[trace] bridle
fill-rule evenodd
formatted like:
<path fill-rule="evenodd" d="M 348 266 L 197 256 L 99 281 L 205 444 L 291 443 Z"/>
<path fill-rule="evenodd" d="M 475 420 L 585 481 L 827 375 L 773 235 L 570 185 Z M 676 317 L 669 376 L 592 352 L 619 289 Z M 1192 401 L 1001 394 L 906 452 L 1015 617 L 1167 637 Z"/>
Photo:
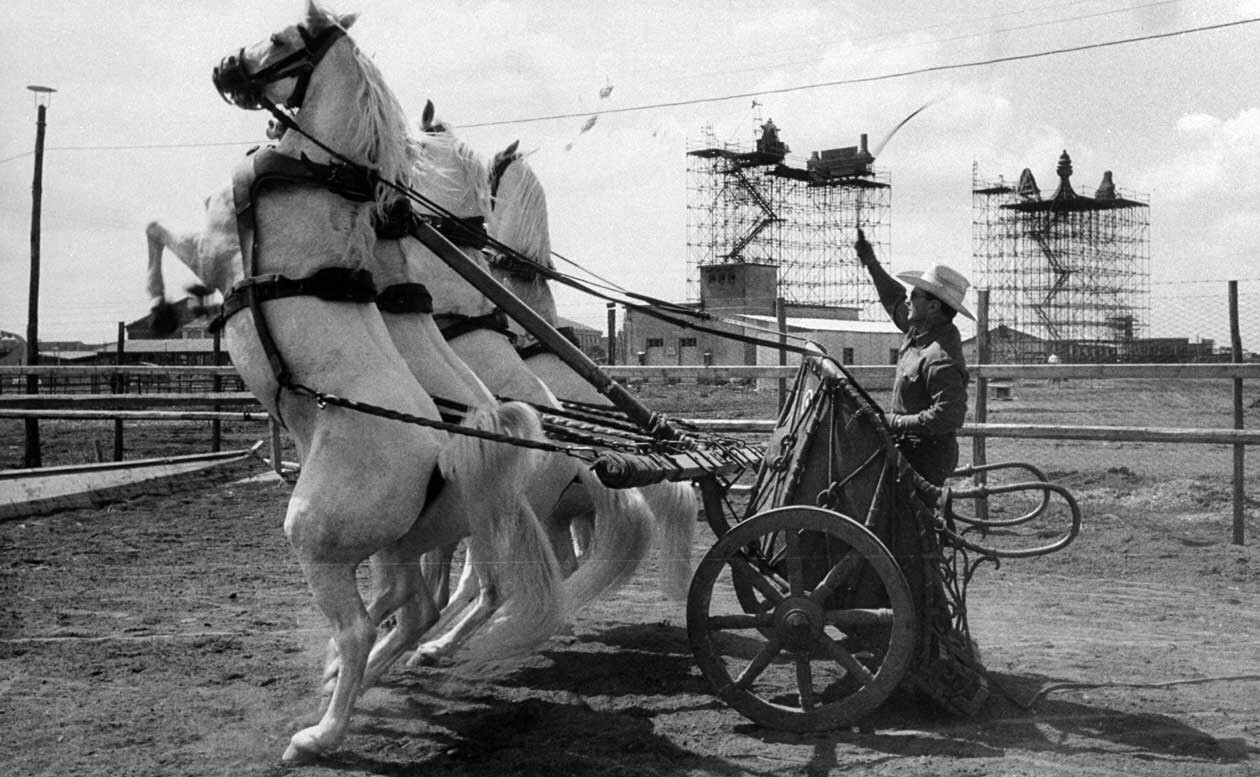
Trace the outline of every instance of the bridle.
<path fill-rule="evenodd" d="M 251 73 L 245 61 L 245 48 L 241 48 L 238 55 L 225 57 L 212 73 L 213 83 L 220 96 L 228 103 L 250 111 L 266 108 L 270 101 L 264 96 L 264 90 L 270 84 L 290 77 L 298 79 L 294 89 L 283 105 L 295 109 L 301 106 L 313 71 L 332 46 L 346 33 L 341 27 L 331 26 L 313 35 L 303 25 L 296 27 L 305 44 L 302 48 L 261 69 Z"/>

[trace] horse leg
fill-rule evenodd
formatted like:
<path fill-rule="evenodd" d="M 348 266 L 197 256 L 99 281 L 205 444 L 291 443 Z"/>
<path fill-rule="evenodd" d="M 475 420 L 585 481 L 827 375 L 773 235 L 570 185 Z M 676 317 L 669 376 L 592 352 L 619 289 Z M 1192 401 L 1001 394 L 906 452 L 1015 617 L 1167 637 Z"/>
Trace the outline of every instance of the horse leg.
<path fill-rule="evenodd" d="M 154 330 L 166 333 L 172 332 L 178 324 L 174 310 L 165 298 L 165 286 L 162 265 L 162 257 L 164 249 L 168 249 L 191 269 L 195 269 L 197 246 L 197 233 L 176 234 L 157 221 L 151 221 L 146 228 L 146 235 L 148 246 L 148 272 L 145 292 L 150 296 Z"/>
<path fill-rule="evenodd" d="M 409 554 L 405 548 L 393 547 L 374 554 L 370 560 L 373 596 L 366 609 L 369 621 L 377 628 L 392 614 L 396 623 L 374 644 L 363 683 L 363 690 L 375 683 L 393 661 L 438 620 L 438 611 L 420 570 L 415 568 L 414 554 Z M 333 691 L 340 669 L 340 661 L 335 639 L 329 641 L 322 683 L 323 692 L 329 693 Z"/>
<path fill-rule="evenodd" d="M 542 472 L 522 463 L 504 444 L 464 438 L 460 444 L 446 449 L 443 460 L 457 473 L 491 473 L 472 478 L 452 476 L 450 485 L 462 489 L 469 507 L 480 512 L 467 539 L 464 573 L 456 596 L 476 582 L 477 598 L 459 614 L 457 623 L 434 645 L 422 645 L 411 662 L 424 661 L 427 656 L 448 657 L 478 631 L 480 638 L 467 659 L 475 664 L 533 650 L 555 632 L 565 617 L 565 603 L 555 556 L 531 504 L 520 496 L 555 470 L 545 465 Z M 534 440 L 541 439 L 541 428 L 532 408 L 510 401 L 493 410 L 479 410 L 472 421 L 486 429 Z M 461 448 L 465 448 L 463 466 L 445 457 Z M 488 491 L 485 484 L 493 482 L 499 487 Z M 468 461 L 483 464 L 468 470 Z M 511 598 L 502 599 L 503 592 L 511 592 Z M 568 482 L 551 478 L 554 483 Z"/>
<path fill-rule="evenodd" d="M 445 609 L 450 600 L 450 575 L 453 557 L 457 547 L 457 543 L 448 545 L 425 554 L 421 561 L 422 572 L 427 586 L 432 594 L 434 602 L 439 609 Z"/>
<path fill-rule="evenodd" d="M 482 560 L 488 558 L 485 544 L 479 545 L 470 538 L 466 546 L 463 570 L 451 603 L 433 632 L 439 635 L 419 645 L 408 661 L 408 666 L 447 664 L 477 630 L 492 619 L 505 601 L 504 592 L 492 583 L 497 577 Z M 538 458 L 541 464 L 531 482 L 530 503 L 556 505 L 541 526 L 562 578 L 576 568 L 567 517 L 556 514 L 567 493 L 576 490 L 565 486 L 573 479 L 575 464 L 567 458 L 550 454 Z M 524 503 L 518 521 L 537 520 L 529 503 Z M 571 499 L 572 506 L 582 504 Z M 526 531 L 523 523 L 519 531 Z M 506 509 L 519 509 L 515 505 Z M 566 557 L 570 563 L 565 567 Z"/>
<path fill-rule="evenodd" d="M 369 654 L 362 685 L 364 689 L 376 683 L 389 667 L 438 620 L 439 612 L 425 583 L 419 564 L 414 561 L 416 555 L 402 546 L 377 554 L 390 569 L 389 599 L 381 607 L 390 609 L 395 615 L 395 624 L 383 637 L 377 640 Z"/>
<path fill-rule="evenodd" d="M 376 627 L 371 621 L 359 595 L 355 577 L 356 562 L 329 563 L 312 555 L 302 554 L 299 560 L 316 603 L 329 621 L 340 662 L 336 683 L 327 707 L 319 723 L 300 731 L 293 736 L 283 756 L 284 761 L 301 760 L 317 756 L 336 746 L 344 737 L 363 676 L 369 653 L 376 637 Z"/>
<path fill-rule="evenodd" d="M 471 540 L 466 549 L 464 571 L 461 575 L 461 582 L 457 589 L 461 594 L 457 599 L 468 598 L 467 604 L 457 609 L 451 608 L 452 623 L 441 631 L 441 635 L 418 646 L 408 661 L 408 666 L 435 666 L 449 663 L 457 651 L 470 639 L 472 635 L 494 615 L 498 605 L 492 580 L 480 566 L 481 553 Z"/>

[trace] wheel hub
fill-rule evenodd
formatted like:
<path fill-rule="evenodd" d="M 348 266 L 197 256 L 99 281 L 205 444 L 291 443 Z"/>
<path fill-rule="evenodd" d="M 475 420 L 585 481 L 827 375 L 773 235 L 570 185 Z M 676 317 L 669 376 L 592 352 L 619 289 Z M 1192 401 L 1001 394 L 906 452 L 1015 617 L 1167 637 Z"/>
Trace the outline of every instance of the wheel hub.
<path fill-rule="evenodd" d="M 775 612 L 775 621 L 776 631 L 785 649 L 796 652 L 809 652 L 822 636 L 825 625 L 822 608 L 810 600 L 803 598 L 788 598 L 779 604 Z"/>

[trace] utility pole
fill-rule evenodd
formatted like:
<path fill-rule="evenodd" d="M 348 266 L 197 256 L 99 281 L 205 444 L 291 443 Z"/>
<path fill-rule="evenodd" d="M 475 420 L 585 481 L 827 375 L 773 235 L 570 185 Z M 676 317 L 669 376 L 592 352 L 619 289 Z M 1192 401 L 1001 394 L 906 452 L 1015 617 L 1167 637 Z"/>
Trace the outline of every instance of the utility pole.
<path fill-rule="evenodd" d="M 40 270 L 40 246 L 43 157 L 47 106 L 55 89 L 46 86 L 28 85 L 27 89 L 35 93 L 37 105 L 37 126 L 32 191 L 31 244 L 31 263 L 29 289 L 26 354 L 27 368 L 32 368 L 39 364 L 38 316 L 38 301 Z M 41 466 L 41 455 L 38 420 L 33 417 L 25 420 L 25 450 L 24 463 L 27 468 Z M 38 376 L 32 371 L 27 374 L 27 393 L 32 394 L 38 393 Z"/>

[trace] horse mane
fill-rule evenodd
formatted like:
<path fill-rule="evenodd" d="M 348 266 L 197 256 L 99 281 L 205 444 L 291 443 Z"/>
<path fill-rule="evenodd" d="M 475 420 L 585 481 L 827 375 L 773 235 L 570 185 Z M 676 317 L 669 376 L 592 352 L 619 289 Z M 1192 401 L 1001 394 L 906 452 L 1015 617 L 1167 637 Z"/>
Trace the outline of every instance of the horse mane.
<path fill-rule="evenodd" d="M 552 259 L 545 192 L 536 174 L 519 153 L 512 156 L 508 165 L 501 170 L 491 217 L 492 234 L 495 239 L 511 247 L 528 258 L 550 269 L 555 269 Z"/>
<path fill-rule="evenodd" d="M 351 123 L 351 147 L 347 155 L 367 162 L 383 180 L 405 187 L 410 185 L 414 158 L 413 145 L 410 141 L 407 117 L 399 100 L 385 82 L 378 68 L 355 44 L 351 55 L 363 75 L 354 98 Z M 375 207 L 382 213 L 400 195 L 392 186 L 377 185 Z"/>
<path fill-rule="evenodd" d="M 355 16 L 340 17 L 310 1 L 306 23 L 312 34 L 332 26 L 344 30 L 351 64 L 361 75 L 344 107 L 349 138 L 347 147 L 337 149 L 344 156 L 375 171 L 383 181 L 408 186 L 410 182 L 413 153 L 408 130 L 408 121 L 403 107 L 375 64 L 358 46 L 347 31 Z M 374 208 L 380 215 L 400 195 L 393 187 L 383 184 L 376 187 Z"/>
<path fill-rule="evenodd" d="M 469 145 L 455 135 L 446 123 L 442 131 L 423 133 L 421 139 L 411 144 L 415 158 L 413 170 L 419 178 L 429 179 L 424 183 L 420 183 L 421 193 L 435 200 L 438 205 L 457 216 L 472 214 L 486 217 L 490 211 L 489 177 L 484 159 Z"/>

